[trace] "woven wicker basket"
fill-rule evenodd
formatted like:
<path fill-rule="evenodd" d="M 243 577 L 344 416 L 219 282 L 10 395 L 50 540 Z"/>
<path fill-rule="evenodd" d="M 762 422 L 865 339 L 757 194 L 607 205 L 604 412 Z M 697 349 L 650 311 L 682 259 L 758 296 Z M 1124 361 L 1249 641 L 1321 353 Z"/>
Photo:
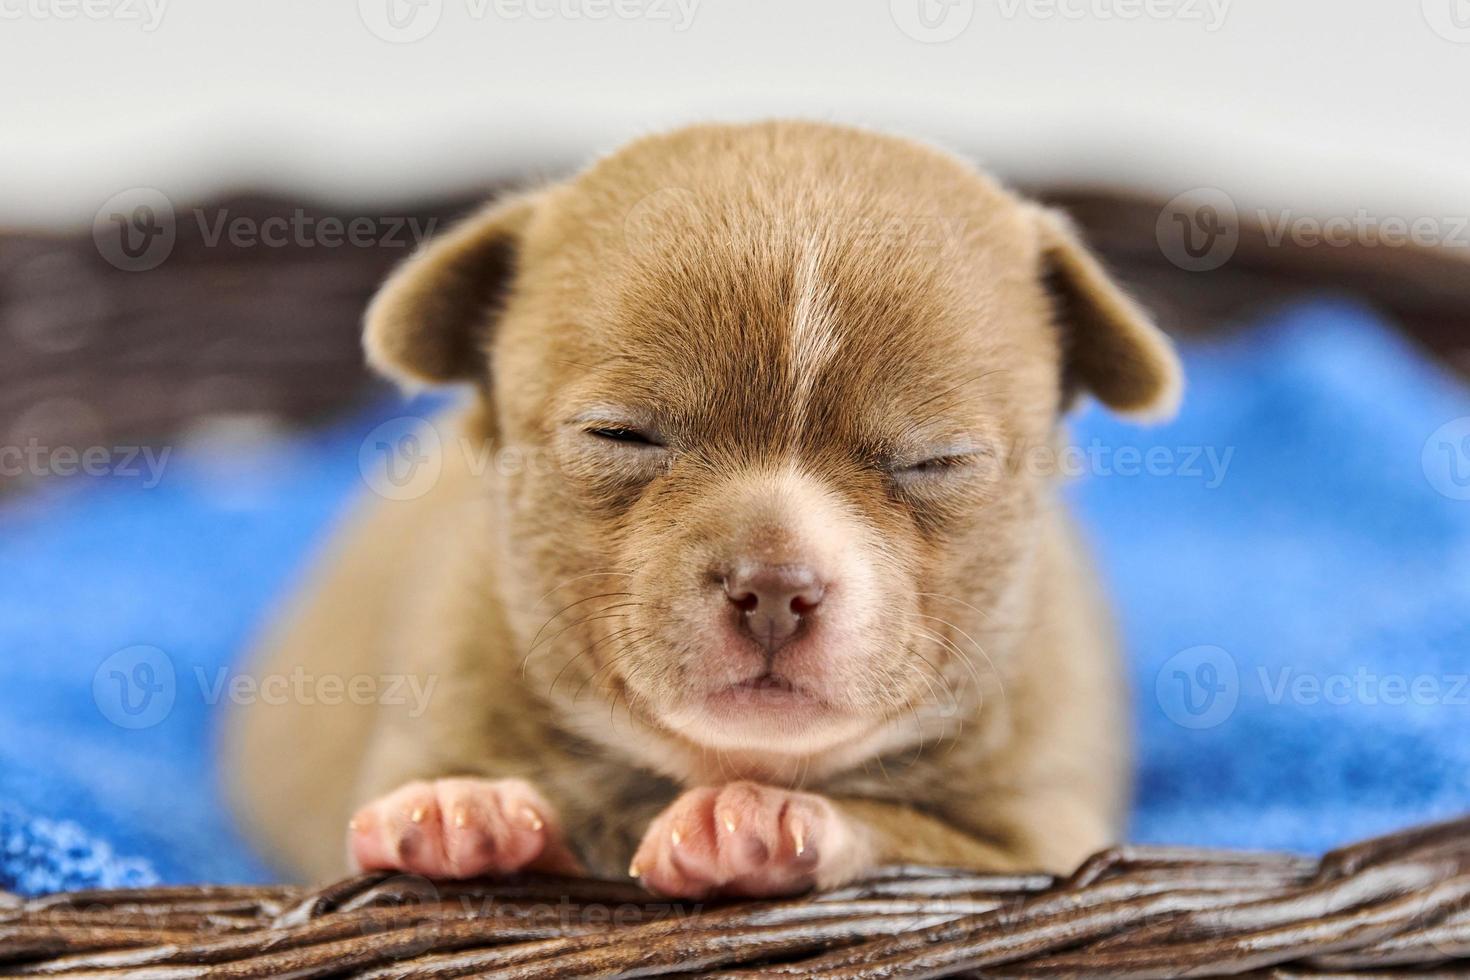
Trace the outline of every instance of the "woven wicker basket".
<path fill-rule="evenodd" d="M 62 894 L 28 901 L 9 898 L 0 914 L 0 975 L 130 978 L 245 977 L 571 978 L 668 975 L 861 977 L 1044 976 L 1147 978 L 1241 975 L 1283 977 L 1470 976 L 1470 823 L 1470 817 L 1358 843 L 1314 861 L 1291 855 L 1166 848 L 1126 848 L 1100 853 L 1068 877 L 993 875 L 938 868 L 890 867 L 842 889 L 787 900 L 686 905 L 660 902 L 631 883 L 531 877 L 501 882 L 439 882 L 375 872 L 316 890 L 283 887 L 185 887 Z"/>

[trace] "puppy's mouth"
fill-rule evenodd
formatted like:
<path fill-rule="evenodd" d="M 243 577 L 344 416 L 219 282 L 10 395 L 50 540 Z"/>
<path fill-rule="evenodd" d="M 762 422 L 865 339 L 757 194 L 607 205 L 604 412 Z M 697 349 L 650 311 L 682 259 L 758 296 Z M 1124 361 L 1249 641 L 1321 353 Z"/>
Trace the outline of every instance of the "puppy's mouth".
<path fill-rule="evenodd" d="M 766 672 L 714 690 L 706 696 L 707 703 L 716 710 L 728 710 L 777 708 L 828 711 L 832 707 L 814 691 L 775 671 Z"/>
<path fill-rule="evenodd" d="M 740 689 L 758 691 L 776 691 L 795 692 L 795 685 L 789 680 L 775 672 L 768 672 L 759 676 L 738 683 L 732 686 Z"/>

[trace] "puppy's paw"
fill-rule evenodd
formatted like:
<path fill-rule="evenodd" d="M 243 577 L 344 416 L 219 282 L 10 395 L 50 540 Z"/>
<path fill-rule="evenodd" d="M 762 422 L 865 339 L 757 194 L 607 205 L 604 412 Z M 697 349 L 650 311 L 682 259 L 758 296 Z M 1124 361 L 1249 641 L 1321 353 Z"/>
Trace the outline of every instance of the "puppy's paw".
<path fill-rule="evenodd" d="M 862 831 L 824 797 L 736 781 L 721 787 L 694 789 L 683 794 L 651 823 L 629 870 L 654 891 L 677 898 L 699 898 L 714 894 L 760 897 L 793 894 L 817 885 L 830 886 L 855 875 L 867 863 Z"/>
<path fill-rule="evenodd" d="M 504 874 L 530 869 L 576 874 L 581 870 L 562 838 L 554 811 L 530 784 L 520 779 L 494 780 L 455 778 L 409 783 L 361 808 L 350 821 L 348 835 L 349 853 L 354 864 L 363 870 L 390 869 L 429 877 L 458 878 Z"/>

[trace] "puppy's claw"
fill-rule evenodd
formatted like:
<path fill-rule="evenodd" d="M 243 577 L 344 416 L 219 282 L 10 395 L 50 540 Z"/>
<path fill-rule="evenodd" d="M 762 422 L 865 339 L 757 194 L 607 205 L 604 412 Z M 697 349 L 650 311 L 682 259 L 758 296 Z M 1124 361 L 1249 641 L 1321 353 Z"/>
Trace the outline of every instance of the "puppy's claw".
<path fill-rule="evenodd" d="M 682 843 L 683 838 L 681 833 L 677 828 L 673 828 L 670 834 L 670 838 L 673 845 L 677 847 Z"/>
<path fill-rule="evenodd" d="M 417 824 L 422 823 L 426 816 L 426 809 L 423 807 L 416 807 L 411 812 L 409 817 L 411 822 Z"/>
<path fill-rule="evenodd" d="M 805 843 L 805 832 L 803 827 L 798 823 L 793 823 L 792 833 L 795 855 L 802 856 L 805 852 L 806 848 Z"/>
<path fill-rule="evenodd" d="M 641 871 L 636 861 L 635 861 L 629 865 L 628 872 L 629 877 L 636 879 L 641 878 Z"/>
<path fill-rule="evenodd" d="M 727 814 L 723 818 L 723 824 L 727 832 L 732 833 L 736 832 L 737 828 L 737 824 L 733 817 Z"/>
<path fill-rule="evenodd" d="M 543 829 L 544 825 L 544 821 L 535 810 L 528 806 L 522 809 L 522 813 L 525 818 L 528 825 L 533 831 L 539 831 Z"/>

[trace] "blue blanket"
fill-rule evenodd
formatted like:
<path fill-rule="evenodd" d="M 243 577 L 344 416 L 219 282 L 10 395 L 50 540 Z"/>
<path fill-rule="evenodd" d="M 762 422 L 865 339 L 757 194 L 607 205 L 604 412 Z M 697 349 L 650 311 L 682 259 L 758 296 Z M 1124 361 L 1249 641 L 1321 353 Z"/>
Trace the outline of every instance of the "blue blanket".
<path fill-rule="evenodd" d="M 1129 645 L 1139 743 L 1139 787 L 1131 834 L 1137 840 L 1319 850 L 1358 836 L 1470 809 L 1470 394 L 1360 307 L 1326 299 L 1287 310 L 1232 339 L 1185 350 L 1191 385 L 1182 417 L 1166 428 L 1136 429 L 1089 410 L 1073 427 L 1079 452 L 1061 462 L 1081 473 L 1069 490 L 1094 541 Z M 141 462 L 136 476 L 62 479 L 0 506 L 0 887 L 32 892 L 91 884 L 262 880 L 270 875 L 237 836 L 219 798 L 212 732 L 233 663 L 357 490 L 361 434 L 405 406 L 385 405 L 337 427 L 224 455 L 177 449 L 155 485 Z"/>

